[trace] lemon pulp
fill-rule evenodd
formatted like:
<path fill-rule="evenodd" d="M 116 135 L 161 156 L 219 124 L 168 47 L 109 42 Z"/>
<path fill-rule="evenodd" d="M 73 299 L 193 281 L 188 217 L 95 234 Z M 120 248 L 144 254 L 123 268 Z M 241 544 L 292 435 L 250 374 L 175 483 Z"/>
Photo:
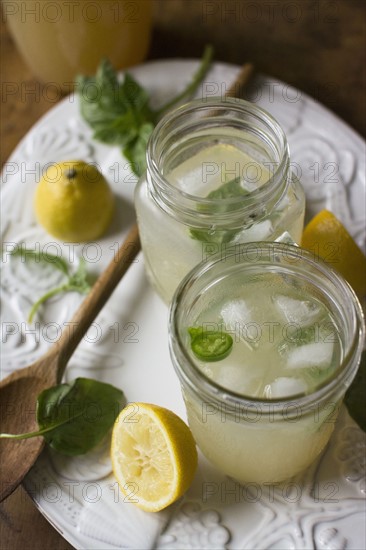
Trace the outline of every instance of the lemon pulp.
<path fill-rule="evenodd" d="M 197 452 L 193 437 L 187 425 L 175 413 L 159 406 L 143 403 L 135 403 L 127 406 L 120 414 L 115 423 L 112 434 L 111 455 L 113 471 L 122 491 L 126 496 L 126 500 L 134 503 L 145 511 L 159 511 L 180 498 L 191 484 L 197 467 Z"/>

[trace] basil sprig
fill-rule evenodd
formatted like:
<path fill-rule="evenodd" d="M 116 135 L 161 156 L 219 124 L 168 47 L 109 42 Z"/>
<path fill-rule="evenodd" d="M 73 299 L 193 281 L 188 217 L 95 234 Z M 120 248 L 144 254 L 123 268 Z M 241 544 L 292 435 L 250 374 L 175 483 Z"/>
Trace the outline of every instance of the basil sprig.
<path fill-rule="evenodd" d="M 107 60 L 102 61 L 95 76 L 78 76 L 76 80 L 76 88 L 79 94 L 81 115 L 94 131 L 93 138 L 108 144 L 121 146 L 125 158 L 130 161 L 133 172 L 138 176 L 142 175 L 146 168 L 146 146 L 151 133 L 158 120 L 166 111 L 193 94 L 204 78 L 206 73 L 210 66 L 213 50 L 211 46 L 206 46 L 200 65 L 191 82 L 181 93 L 157 110 L 151 109 L 149 93 L 127 72 L 122 83 L 118 78 L 118 74 Z"/>
<path fill-rule="evenodd" d="M 82 294 L 87 294 L 91 287 L 87 279 L 86 265 L 84 259 L 80 257 L 78 268 L 74 273 L 70 273 L 70 265 L 61 257 L 50 254 L 21 247 L 12 249 L 10 254 L 14 257 L 19 257 L 24 261 L 33 261 L 44 265 L 48 264 L 60 271 L 65 275 L 66 279 L 62 284 L 48 291 L 37 300 L 33 305 L 28 316 L 28 322 L 31 323 L 35 314 L 43 303 L 52 297 L 60 293 L 75 291 Z"/>

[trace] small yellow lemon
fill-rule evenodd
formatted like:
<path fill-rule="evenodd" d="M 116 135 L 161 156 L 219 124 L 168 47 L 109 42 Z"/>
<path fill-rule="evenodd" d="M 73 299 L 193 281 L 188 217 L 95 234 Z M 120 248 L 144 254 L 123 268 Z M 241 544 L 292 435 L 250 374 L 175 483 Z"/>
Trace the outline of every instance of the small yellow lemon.
<path fill-rule="evenodd" d="M 112 435 L 111 456 L 113 471 L 122 491 L 126 496 L 125 500 L 133 503 L 145 511 L 156 512 L 168 506 L 182 496 L 189 487 L 193 480 L 197 466 L 197 452 L 194 439 L 188 426 L 173 412 L 160 406 L 143 403 L 131 403 L 122 410 L 115 422 Z"/>
<path fill-rule="evenodd" d="M 304 230 L 302 238 L 302 247 L 309 250 L 318 255 L 341 274 L 349 283 L 358 295 L 362 296 L 366 294 L 366 258 L 344 226 L 332 213 L 326 210 L 322 210 L 308 223 Z"/>
<path fill-rule="evenodd" d="M 106 180 L 94 165 L 88 164 L 82 161 L 73 160 L 54 164 L 50 166 L 37 186 L 35 198 L 35 209 L 37 220 L 50 234 L 58 239 L 70 242 L 88 241 L 99 238 L 107 229 L 111 221 L 114 209 L 114 196 Z"/>

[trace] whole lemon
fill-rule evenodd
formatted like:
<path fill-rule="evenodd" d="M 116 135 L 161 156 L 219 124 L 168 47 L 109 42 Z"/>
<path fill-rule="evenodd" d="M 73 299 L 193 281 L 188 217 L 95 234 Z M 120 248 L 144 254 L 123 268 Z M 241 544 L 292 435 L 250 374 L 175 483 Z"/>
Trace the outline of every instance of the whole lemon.
<path fill-rule="evenodd" d="M 35 202 L 35 210 L 37 219 L 47 232 L 58 239 L 70 242 L 90 241 L 99 237 L 106 231 L 111 221 L 114 209 L 114 196 L 106 180 L 95 166 L 78 160 L 73 160 L 53 164 L 46 170 L 36 189 Z"/>

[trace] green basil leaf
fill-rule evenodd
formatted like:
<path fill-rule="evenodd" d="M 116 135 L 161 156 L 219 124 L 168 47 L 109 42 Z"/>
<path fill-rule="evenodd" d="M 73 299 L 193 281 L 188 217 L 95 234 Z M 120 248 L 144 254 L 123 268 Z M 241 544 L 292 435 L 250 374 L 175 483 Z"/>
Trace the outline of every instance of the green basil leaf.
<path fill-rule="evenodd" d="M 207 229 L 196 229 L 190 228 L 189 233 L 190 231 L 190 237 L 196 240 L 207 243 L 214 243 L 219 245 L 230 242 L 240 230 L 216 230 L 213 232 Z"/>
<path fill-rule="evenodd" d="M 69 278 L 68 283 L 64 286 L 64 291 L 73 290 L 83 294 L 89 293 L 91 287 L 87 279 L 86 263 L 84 259 L 80 257 L 79 264 L 77 271 Z"/>
<path fill-rule="evenodd" d="M 149 109 L 148 105 L 149 101 L 149 95 L 145 89 L 127 72 L 125 75 L 124 81 L 120 89 L 120 94 L 119 99 L 125 101 L 137 112 L 143 112 L 146 119 L 152 119 L 154 116 L 153 111 Z"/>
<path fill-rule="evenodd" d="M 236 198 L 240 196 L 245 196 L 250 193 L 241 185 L 241 181 L 242 181 L 240 177 L 237 177 L 225 183 L 215 190 L 211 191 L 207 196 L 208 199 L 217 200 L 221 199 Z M 219 210 L 224 212 L 228 210 L 226 205 L 224 203 Z"/>
<path fill-rule="evenodd" d="M 134 112 L 128 111 L 125 113 L 115 117 L 110 121 L 104 120 L 102 124 L 98 123 L 94 123 L 94 133 L 93 137 L 98 140 L 111 145 L 125 146 L 138 135 L 139 128 L 136 124 Z"/>
<path fill-rule="evenodd" d="M 103 88 L 105 92 L 109 90 L 113 94 L 118 84 L 117 75 L 109 61 L 105 59 L 103 59 L 100 64 L 97 71 L 95 80 L 101 89 Z"/>
<path fill-rule="evenodd" d="M 50 264 L 50 263 L 57 269 L 66 275 L 68 275 L 69 271 L 69 267 L 66 261 L 61 257 L 57 256 L 47 253 L 39 251 L 35 251 L 31 249 L 27 249 L 22 247 L 16 247 L 10 252 L 11 256 L 20 257 L 23 261 L 32 260 L 37 263 Z"/>
<path fill-rule="evenodd" d="M 90 125 L 94 129 L 105 124 L 113 123 L 115 118 L 126 112 L 126 106 L 122 103 L 116 101 L 118 86 L 117 76 L 109 62 L 103 60 L 98 69 L 95 77 L 86 77 L 78 76 L 76 80 L 76 86 L 79 92 L 81 113 L 83 117 Z"/>
<path fill-rule="evenodd" d="M 192 228 L 189 230 L 191 238 L 203 242 L 220 244 L 230 242 L 241 229 L 229 230 L 224 230 L 216 229 L 213 231 L 210 229 L 194 229 Z M 206 198 L 209 199 L 218 201 L 233 198 L 246 196 L 250 193 L 242 187 L 240 177 L 237 177 L 223 184 L 218 188 L 209 193 Z M 217 213 L 229 212 L 229 206 L 224 202 L 218 203 L 209 207 L 205 205 L 199 205 L 199 211 L 212 214 L 213 217 Z"/>
<path fill-rule="evenodd" d="M 111 385 L 87 378 L 77 378 L 72 385 L 64 384 L 45 390 L 39 396 L 37 402 L 37 419 L 39 428 L 48 444 L 56 451 L 71 456 L 84 454 L 96 446 L 107 433 L 112 426 L 124 403 L 123 392 Z"/>
<path fill-rule="evenodd" d="M 134 171 L 137 176 L 141 176 L 145 172 L 146 168 L 146 149 L 149 138 L 152 132 L 154 127 L 152 123 L 146 123 L 141 126 L 138 137 L 131 141 L 128 145 L 123 148 L 123 153 L 126 159 L 130 161 Z"/>

